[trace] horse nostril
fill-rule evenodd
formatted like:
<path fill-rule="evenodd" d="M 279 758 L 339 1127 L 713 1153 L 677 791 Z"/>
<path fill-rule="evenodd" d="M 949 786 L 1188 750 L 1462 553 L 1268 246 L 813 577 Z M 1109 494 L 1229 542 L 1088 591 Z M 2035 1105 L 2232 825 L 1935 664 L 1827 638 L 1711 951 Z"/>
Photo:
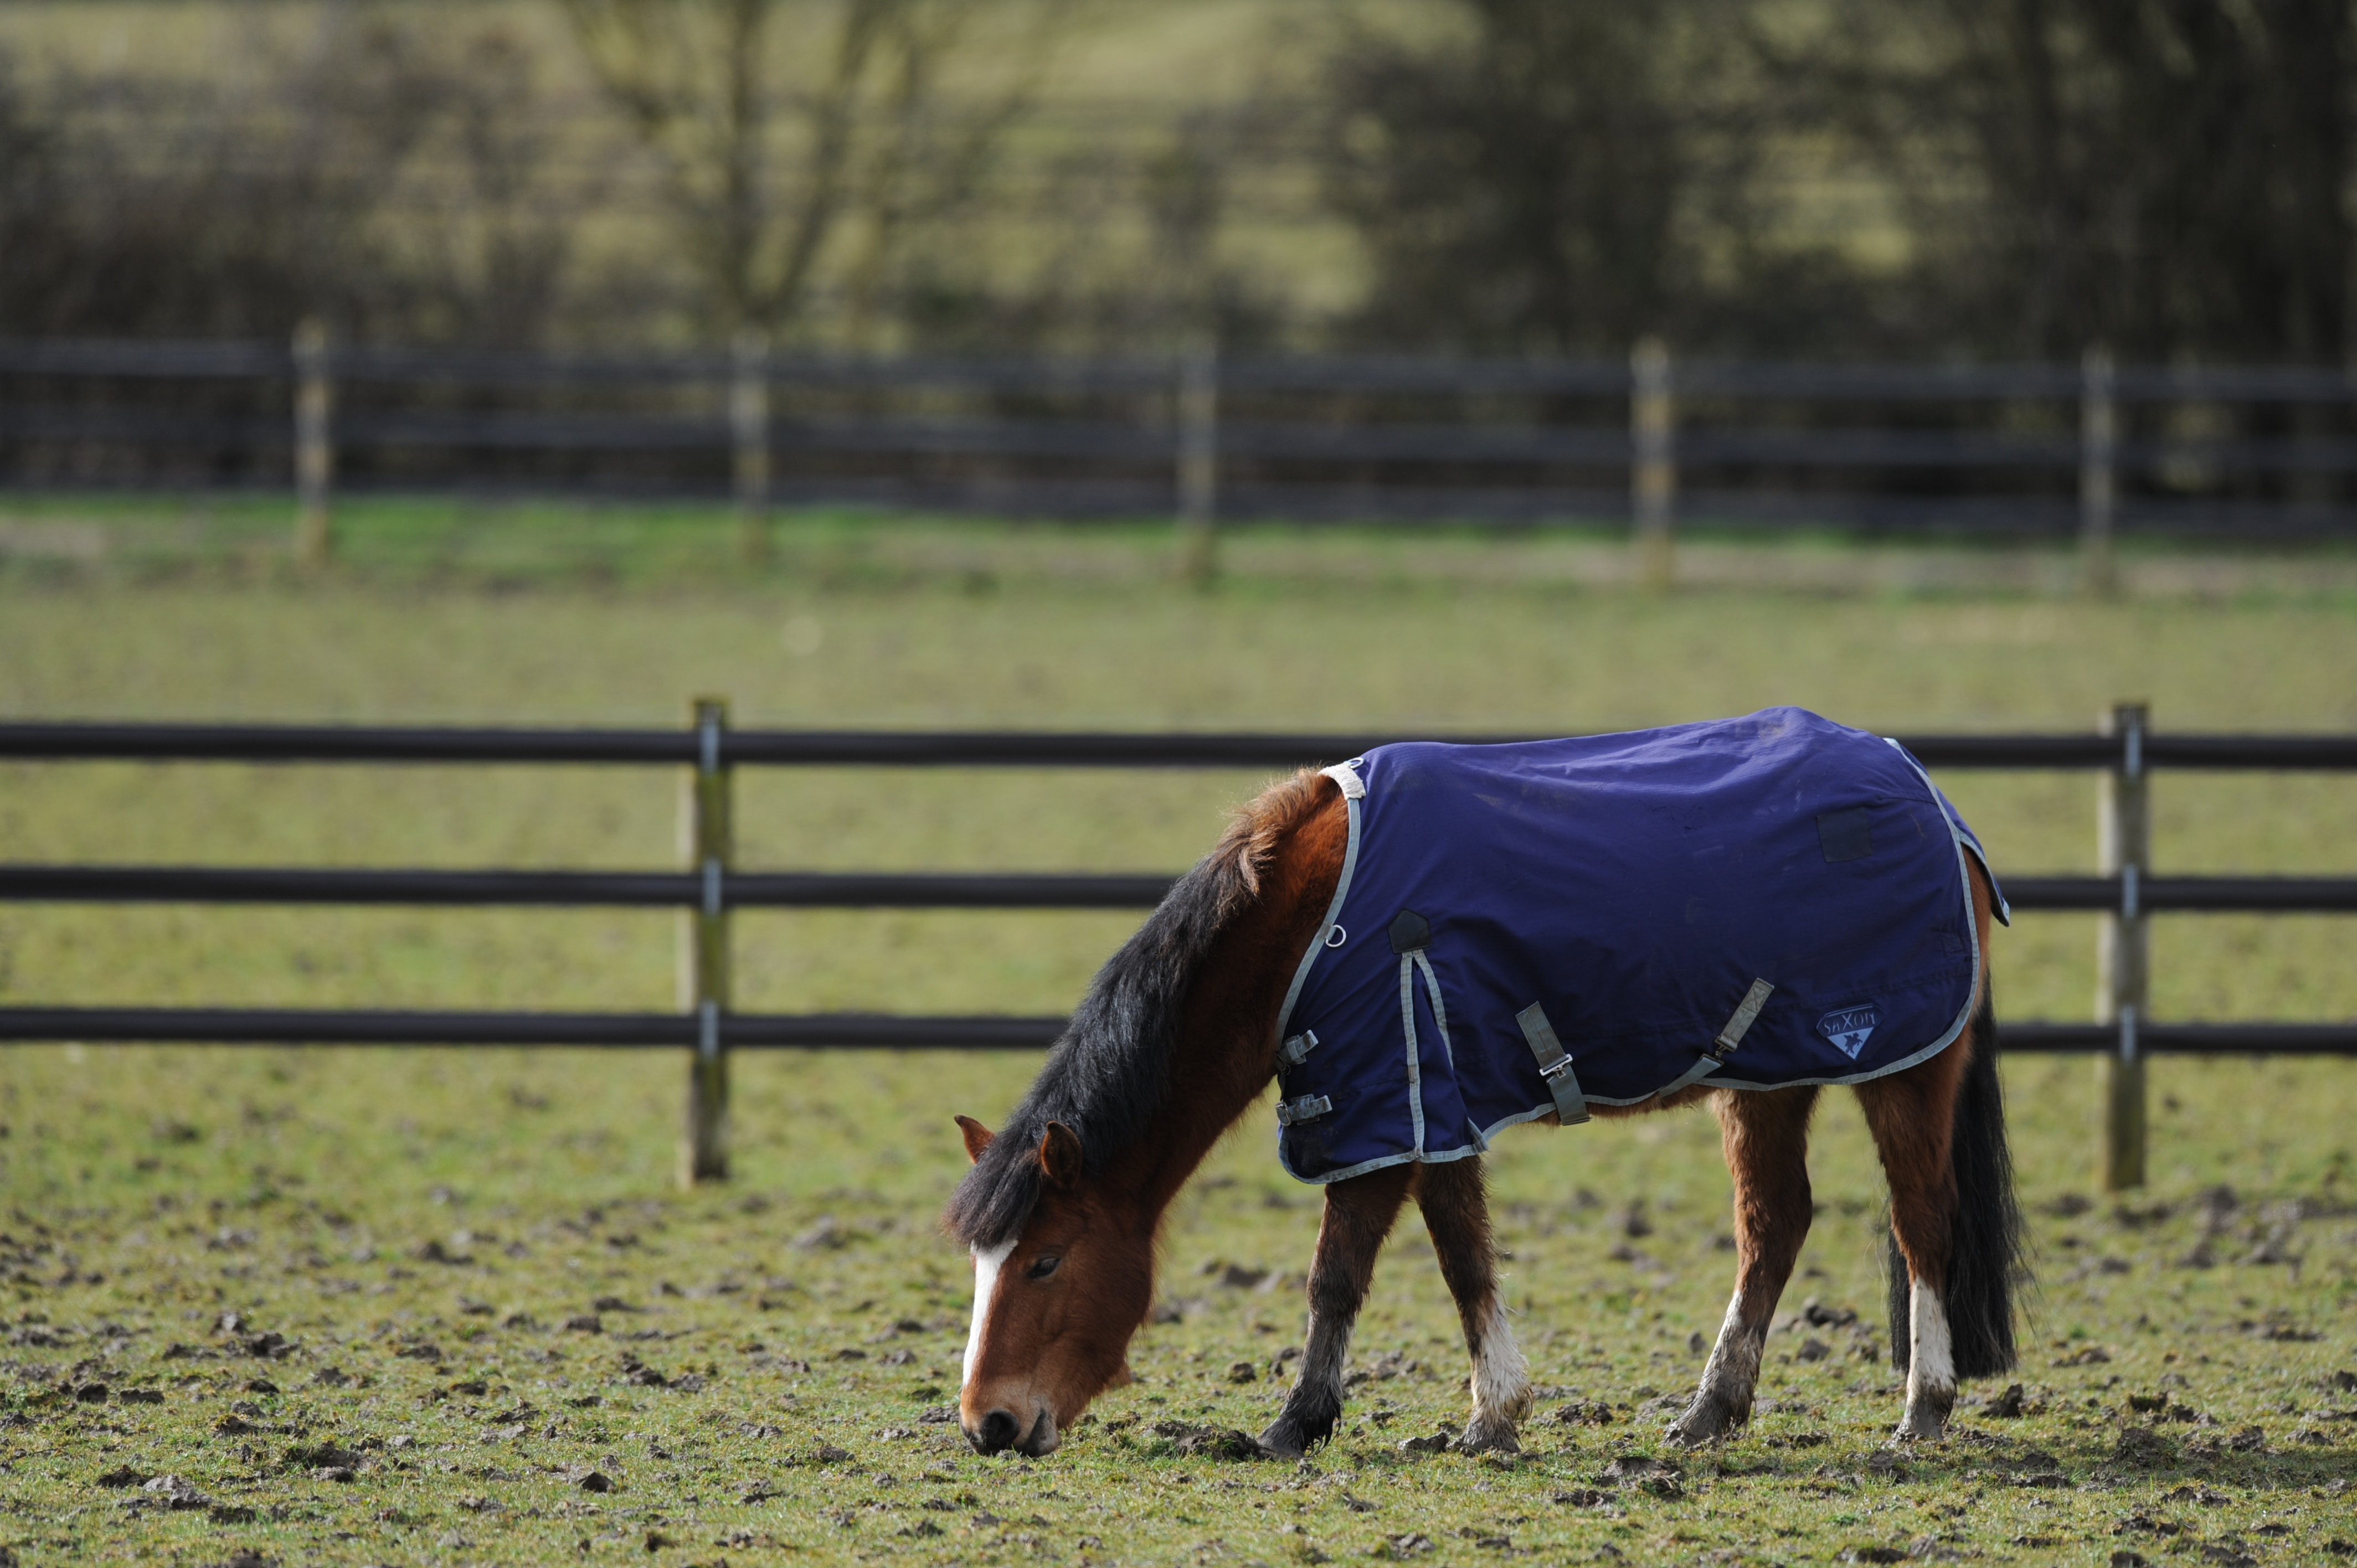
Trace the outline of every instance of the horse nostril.
<path fill-rule="evenodd" d="M 1020 1435 L 1020 1430 L 1014 1416 L 1005 1410 L 993 1410 L 981 1423 L 977 1445 L 985 1455 L 997 1454 L 1011 1446 Z"/>

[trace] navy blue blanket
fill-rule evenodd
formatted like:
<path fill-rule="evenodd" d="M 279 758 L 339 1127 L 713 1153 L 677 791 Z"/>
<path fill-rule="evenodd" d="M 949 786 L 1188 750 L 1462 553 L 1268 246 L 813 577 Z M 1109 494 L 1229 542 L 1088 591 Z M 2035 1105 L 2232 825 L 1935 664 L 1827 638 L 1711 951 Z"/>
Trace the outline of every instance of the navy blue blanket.
<path fill-rule="evenodd" d="M 1329 771 L 1351 799 L 1348 860 L 1323 929 L 1301 964 L 1281 1015 L 1280 1158 L 1295 1176 L 1323 1183 L 1403 1161 L 1444 1161 L 1478 1154 L 1502 1127 L 1555 1112 L 1577 1122 L 1587 1101 L 1631 1104 L 1687 1081 L 1745 1089 L 1859 1081 L 1900 1069 L 1945 1048 L 1964 1029 L 1982 964 L 1963 858 L 1982 849 L 1916 760 L 1897 744 L 1788 707 L 1735 719 L 1630 734 L 1507 746 L 1394 745 Z"/>

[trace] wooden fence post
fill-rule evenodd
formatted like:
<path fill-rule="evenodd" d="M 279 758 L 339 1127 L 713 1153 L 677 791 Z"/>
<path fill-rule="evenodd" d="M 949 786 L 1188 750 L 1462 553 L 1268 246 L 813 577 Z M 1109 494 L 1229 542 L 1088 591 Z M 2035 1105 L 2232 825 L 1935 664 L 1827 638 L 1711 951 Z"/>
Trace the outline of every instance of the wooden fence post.
<path fill-rule="evenodd" d="M 2097 1019 L 2116 1027 L 2110 1049 L 2098 1059 L 2099 1090 L 2104 1108 L 2104 1133 L 2099 1180 L 2103 1190 L 2118 1191 L 2142 1186 L 2146 1181 L 2147 1104 L 2145 1064 L 2136 1036 L 2147 1016 L 2148 960 L 2147 919 L 2141 905 L 2141 883 L 2149 873 L 2149 779 L 2143 756 L 2149 711 L 2144 703 L 2119 703 L 2103 720 L 2104 732 L 2121 737 L 2122 757 L 2101 779 L 2098 828 L 2100 871 L 2121 880 L 2117 911 L 2105 917 L 2098 937 Z"/>
<path fill-rule="evenodd" d="M 1667 591 L 1674 581 L 1674 518 L 1676 485 L 1674 420 L 1670 355 L 1662 339 L 1650 335 L 1638 341 L 1631 351 L 1631 499 L 1638 581 L 1646 590 Z"/>
<path fill-rule="evenodd" d="M 2117 438 L 2115 363 L 2107 348 L 2091 345 L 2083 355 L 2081 403 L 2080 537 L 2082 588 L 2086 593 L 2099 596 L 2111 594 L 2115 586 L 2113 539 L 2116 498 L 2115 463 Z"/>
<path fill-rule="evenodd" d="M 770 555 L 769 498 L 770 477 L 768 356 L 768 335 L 758 328 L 747 327 L 737 332 L 732 343 L 732 374 L 728 399 L 737 531 L 737 553 L 741 564 L 757 568 L 767 564 Z"/>
<path fill-rule="evenodd" d="M 692 703 L 692 720 L 698 745 L 697 761 L 685 784 L 680 832 L 689 868 L 701 877 L 700 905 L 683 916 L 679 977 L 683 1004 L 697 1021 L 697 1043 L 691 1065 L 685 1129 L 679 1167 L 683 1187 L 728 1176 L 727 1056 L 720 1027 L 731 1006 L 731 947 L 725 880 L 733 861 L 733 776 L 723 757 L 728 706 L 724 698 L 702 697 Z"/>
<path fill-rule="evenodd" d="M 324 565 L 331 554 L 330 496 L 333 463 L 331 431 L 332 402 L 328 341 L 325 326 L 315 318 L 305 318 L 294 331 L 292 349 L 296 376 L 295 421 L 295 473 L 298 503 L 292 547 L 297 563 L 307 566 Z"/>
<path fill-rule="evenodd" d="M 1216 524 L 1218 474 L 1217 426 L 1219 374 L 1216 344 L 1206 340 L 1181 357 L 1177 394 L 1178 435 L 1177 478 L 1180 575 L 1188 582 L 1207 585 L 1216 574 Z"/>

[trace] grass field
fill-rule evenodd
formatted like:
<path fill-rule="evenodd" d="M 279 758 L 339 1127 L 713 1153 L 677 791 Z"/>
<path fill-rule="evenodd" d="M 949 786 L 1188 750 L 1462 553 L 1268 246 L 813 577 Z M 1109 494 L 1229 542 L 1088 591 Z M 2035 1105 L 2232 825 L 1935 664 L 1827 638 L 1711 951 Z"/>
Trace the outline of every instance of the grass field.
<path fill-rule="evenodd" d="M 2153 1187 L 2118 1204 L 2091 1190 L 2092 1074 L 2084 1062 L 2018 1060 L 2007 1080 L 2040 1261 L 2018 1419 L 1968 1408 L 1950 1443 L 1890 1457 L 1878 1445 L 1899 1406 L 1875 1307 L 1878 1182 L 1856 1111 L 1829 1102 L 1813 1165 L 1823 1211 L 1786 1306 L 1820 1310 L 1774 1338 L 1750 1434 L 1644 1483 L 1605 1476 L 1616 1456 L 1653 1453 L 1663 1399 L 1692 1382 L 1729 1280 L 1726 1185 L 1709 1122 L 1694 1115 L 1512 1139 L 1494 1163 L 1513 1304 L 1547 1396 L 1517 1465 L 1403 1454 L 1398 1444 L 1464 1415 L 1454 1317 L 1412 1219 L 1378 1277 L 1346 1432 L 1306 1470 L 1178 1456 L 1158 1423 L 1258 1428 L 1281 1397 L 1269 1368 L 1297 1337 L 1316 1196 L 1277 1172 L 1259 1107 L 1173 1214 L 1161 1292 L 1178 1316 L 1141 1334 L 1138 1386 L 1109 1396 L 1052 1460 L 982 1462 L 924 1413 L 953 1397 L 968 1282 L 931 1220 L 962 1164 L 950 1113 L 997 1120 L 1028 1075 L 1024 1057 L 755 1055 L 737 1065 L 737 1179 L 685 1196 L 669 1187 L 684 1067 L 665 1054 L 52 1048 L 0 1056 L 0 1542 L 20 1561 L 323 1562 L 1306 1562 L 1365 1558 L 1825 1562 L 1843 1552 L 2037 1562 L 2323 1562 L 2356 1542 L 2357 1217 L 2349 1166 L 2357 1073 L 2342 1063 L 2156 1063 Z M 2167 728 L 2357 729 L 2357 596 L 2317 580 L 2086 606 L 2021 592 L 1691 592 L 1652 601 L 1516 565 L 1583 542 L 1244 537 L 1214 593 L 1164 585 L 1157 535 L 936 529 L 934 553 L 833 522 L 788 532 L 775 573 L 744 584 L 664 564 L 643 540 L 568 564 L 496 530 L 437 558 L 420 529 L 386 522 L 369 564 L 307 583 L 253 549 L 0 567 L 0 711 L 12 716 L 676 723 L 690 693 L 726 692 L 744 724 L 1579 730 L 1668 722 L 1790 701 L 1880 729 L 2082 727 L 2115 697 L 2147 697 Z M 677 781 L 656 773 L 106 767 L 0 768 L 0 859 L 280 864 L 667 865 Z M 669 920 L 619 914 L 0 909 L 0 1000 L 662 1007 L 673 1002 Z M 745 860 L 760 866 L 1177 868 L 1201 850 L 1250 776 L 754 775 L 740 784 Z M 743 922 L 746 1006 L 1057 1010 L 1131 922 L 1122 916 L 802 916 Z M 2155 1010 L 2168 1018 L 2357 1015 L 2346 921 L 2175 918 L 2159 930 Z M 2167 870 L 2357 870 L 2357 790 L 2338 780 L 2161 778 L 2155 858 Z M 2088 866 L 2093 789 L 2083 776 L 1943 779 L 2006 872 Z M 2086 921 L 2027 916 L 1994 953 L 2004 1015 L 2085 1017 L 2093 983 Z M 1574 1400 L 1612 1407 L 1605 1425 L 1553 1421 Z"/>

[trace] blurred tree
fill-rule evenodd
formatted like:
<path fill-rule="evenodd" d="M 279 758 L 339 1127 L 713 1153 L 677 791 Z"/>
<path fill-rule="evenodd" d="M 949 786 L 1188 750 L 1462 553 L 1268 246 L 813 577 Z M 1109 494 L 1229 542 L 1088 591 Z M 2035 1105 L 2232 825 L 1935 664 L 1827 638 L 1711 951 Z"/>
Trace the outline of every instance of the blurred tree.
<path fill-rule="evenodd" d="M 544 342 L 554 332 L 565 301 L 562 287 L 576 242 L 578 205 L 559 206 L 547 182 L 564 134 L 560 120 L 543 104 L 531 49 L 512 33 L 496 24 L 456 40 L 437 72 L 436 114 L 429 134 L 450 150 L 444 180 L 460 188 L 429 194 L 417 207 L 431 211 L 439 194 L 445 218 L 421 236 L 418 274 L 436 282 L 432 334 L 479 344 L 522 345 Z M 587 188 L 571 193 L 577 205 L 596 199 L 600 183 L 593 177 Z"/>
<path fill-rule="evenodd" d="M 1636 335 L 1659 328 L 1693 272 L 1678 254 L 1680 209 L 1706 171 L 1706 92 L 1727 35 L 1710 23 L 1728 6 L 1708 0 L 1629 5 L 1618 0 L 1449 0 L 1455 36 L 1443 42 L 1357 32 L 1332 58 L 1327 188 L 1330 201 L 1361 231 L 1374 274 L 1360 331 L 1397 342 L 1620 353 Z"/>
<path fill-rule="evenodd" d="M 683 241 L 723 330 L 748 324 L 791 330 L 807 308 L 830 245 L 846 240 L 853 252 L 843 264 L 854 338 L 873 330 L 887 270 L 908 225 L 961 199 L 1034 91 L 1072 0 L 1034 0 L 1018 7 L 980 0 L 564 0 L 600 85 L 660 165 Z"/>
<path fill-rule="evenodd" d="M 1769 51 L 1787 80 L 1814 82 L 1817 105 L 1886 167 L 1891 187 L 1909 206 L 1920 253 L 1916 286 L 1946 304 L 1951 331 L 1985 348 L 2066 358 L 2099 339 L 2134 359 L 2164 360 L 2179 355 L 2338 363 L 2349 353 L 2351 105 L 2357 12 L 2337 0 L 1840 0 L 1821 30 Z"/>
<path fill-rule="evenodd" d="M 330 7 L 299 49 L 272 38 L 255 42 L 253 75 L 242 83 L 53 73 L 35 91 L 0 59 L 0 332 L 40 334 L 284 336 L 300 317 L 320 314 L 349 336 L 522 343 L 540 340 L 562 304 L 558 282 L 570 258 L 576 213 L 538 199 L 550 137 L 522 48 L 499 26 L 444 27 L 422 6 Z"/>
<path fill-rule="evenodd" d="M 74 258 L 52 240 L 53 215 L 62 204 L 65 177 L 55 133 L 27 101 L 14 59 L 0 51 L 0 326 L 26 331 L 34 303 L 54 294 L 64 285 Z"/>
<path fill-rule="evenodd" d="M 308 9 L 216 4 L 232 71 L 151 60 L 145 73 L 0 65 L 0 332 L 281 336 L 300 314 L 326 315 L 345 336 L 495 343 L 714 337 L 749 323 L 791 338 L 876 346 L 1135 348 L 1191 339 L 1619 355 L 1648 330 L 1690 352 L 2072 357 L 2098 338 L 2132 361 L 2198 356 L 2339 363 L 2357 351 L 2349 304 L 2357 6 L 2337 0 L 1372 0 L 1322 34 L 1329 10 L 1269 0 L 1260 82 L 1182 82 L 1149 97 L 1041 91 L 1050 63 L 1082 24 L 1153 17 L 1153 48 L 1191 33 L 1149 0 L 560 0 L 580 52 L 466 0 L 349 0 Z"/>

